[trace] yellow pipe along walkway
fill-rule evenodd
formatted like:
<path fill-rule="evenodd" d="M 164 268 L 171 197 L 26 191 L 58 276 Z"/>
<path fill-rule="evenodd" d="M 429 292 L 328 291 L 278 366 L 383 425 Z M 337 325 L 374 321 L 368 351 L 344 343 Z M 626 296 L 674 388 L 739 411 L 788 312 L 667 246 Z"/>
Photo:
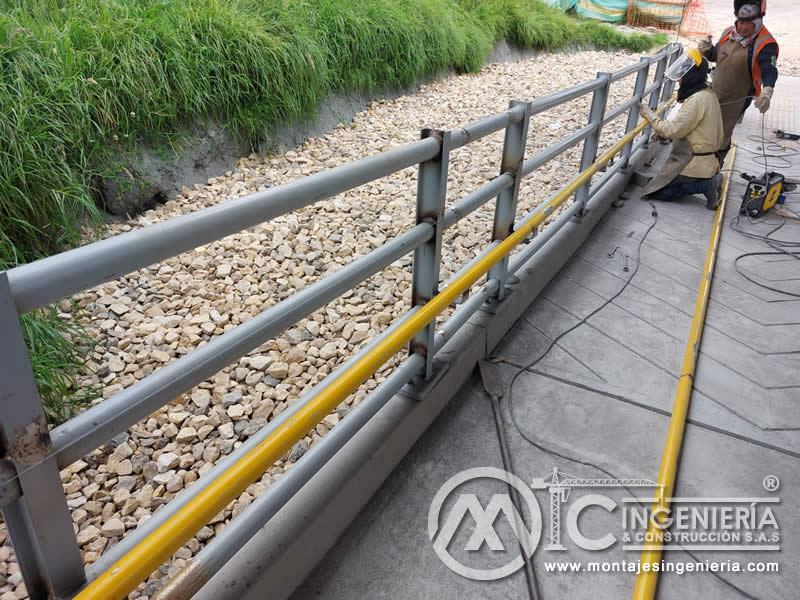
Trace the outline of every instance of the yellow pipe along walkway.
<path fill-rule="evenodd" d="M 731 176 L 729 171 L 722 192 L 722 199 L 717 210 L 706 259 L 677 389 L 658 478 L 659 496 L 652 507 L 645 540 L 646 546 L 641 555 L 640 563 L 653 565 L 660 562 L 665 528 L 661 525 L 668 516 L 677 474 L 686 421 L 690 404 L 696 366 L 709 298 L 712 279 L 715 267 Z M 651 600 L 655 598 L 659 572 L 651 568 L 646 571 L 642 570 L 637 577 L 632 600 Z M 735 145 L 730 152 L 729 164 L 733 165 L 736 149 Z"/>

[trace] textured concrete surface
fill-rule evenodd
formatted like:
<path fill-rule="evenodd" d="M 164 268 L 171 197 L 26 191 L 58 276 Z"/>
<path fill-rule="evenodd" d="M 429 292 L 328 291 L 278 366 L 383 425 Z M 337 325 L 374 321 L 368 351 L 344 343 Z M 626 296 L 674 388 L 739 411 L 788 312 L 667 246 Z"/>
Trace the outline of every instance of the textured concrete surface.
<path fill-rule="evenodd" d="M 534 360 L 555 336 L 571 327 L 618 292 L 635 266 L 639 241 L 654 220 L 651 206 L 634 189 L 630 200 L 606 217 L 495 350 L 505 395 L 501 402 L 504 426 L 513 459 L 513 472 L 527 482 L 550 475 L 553 468 L 578 477 L 599 478 L 607 476 L 656 479 L 714 216 L 696 197 L 655 205 L 659 219 L 642 246 L 639 271 L 623 293 L 563 338 L 534 369 L 517 377 L 512 395 L 519 426 L 538 446 L 531 445 L 511 426 L 509 385 L 520 366 Z M 780 526 L 780 551 L 695 551 L 692 558 L 679 549 L 664 553 L 666 562 L 719 561 L 745 565 L 752 560 L 778 562 L 780 573 L 664 574 L 657 598 L 796 598 L 800 580 L 800 513 L 794 501 L 800 489 L 800 337 L 800 300 L 748 283 L 732 265 L 740 253 L 770 251 L 763 242 L 747 238 L 732 228 L 745 186 L 738 172 L 763 172 L 763 158 L 756 157 L 758 142 L 748 137 L 761 132 L 761 115 L 751 111 L 734 134 L 739 144 L 698 368 L 676 490 L 676 496 L 780 498 L 773 508 Z M 428 511 L 439 488 L 450 477 L 469 467 L 503 467 L 490 402 L 477 375 L 454 398 L 293 598 L 528 598 L 523 571 L 497 582 L 474 581 L 453 573 L 437 556 L 428 535 Z M 620 541 L 601 553 L 582 550 L 562 532 L 566 552 L 546 551 L 551 521 L 546 490 L 535 492 L 543 516 L 542 538 L 532 560 L 542 598 L 630 598 L 636 576 L 617 573 L 548 573 L 546 564 L 576 562 L 638 560 L 639 552 L 622 549 Z M 494 567 L 520 552 L 503 514 L 493 522 L 504 549 L 464 550 L 476 526 L 466 518 L 447 547 L 455 558 L 477 568 Z M 756 256 L 741 262 L 751 276 L 770 286 L 797 291 L 800 284 L 800 261 L 784 256 Z M 619 532 L 619 515 L 594 506 L 581 515 L 580 526 L 587 537 Z M 490 480 L 476 480 L 458 489 L 475 493 L 484 506 L 503 488 Z M 757 224 L 740 218 L 738 228 L 765 234 L 783 219 L 773 214 Z M 797 110 L 788 98 L 800 90 L 797 80 L 784 80 L 775 101 Z M 773 237 L 800 242 L 800 222 L 789 220 Z M 790 164 L 773 158 L 769 168 L 797 176 L 799 161 L 792 155 Z M 570 505 L 594 490 L 574 488 L 562 506 L 562 520 Z M 599 490 L 621 505 L 629 492 L 615 487 Z M 780 489 L 768 492 L 762 483 L 767 475 L 780 477 Z M 765 132 L 783 115 L 776 111 L 764 120 Z M 455 501 L 449 497 L 440 514 L 446 515 Z M 634 491 L 647 498 L 652 489 Z"/>

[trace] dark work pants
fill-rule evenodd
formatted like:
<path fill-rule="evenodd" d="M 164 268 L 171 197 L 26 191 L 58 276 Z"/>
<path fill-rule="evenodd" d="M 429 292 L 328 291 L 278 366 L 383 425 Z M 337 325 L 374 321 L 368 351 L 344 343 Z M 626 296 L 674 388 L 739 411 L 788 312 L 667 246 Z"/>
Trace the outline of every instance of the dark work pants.
<path fill-rule="evenodd" d="M 710 178 L 698 178 L 679 175 L 663 188 L 650 195 L 654 198 L 664 200 L 674 200 L 687 195 L 704 194 L 708 189 L 710 182 Z"/>

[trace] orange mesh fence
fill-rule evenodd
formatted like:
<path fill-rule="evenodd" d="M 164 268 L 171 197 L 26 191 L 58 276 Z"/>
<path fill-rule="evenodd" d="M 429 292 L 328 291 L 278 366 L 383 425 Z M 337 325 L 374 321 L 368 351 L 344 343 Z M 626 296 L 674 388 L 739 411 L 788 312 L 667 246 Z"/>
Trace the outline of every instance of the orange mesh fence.
<path fill-rule="evenodd" d="M 628 0 L 627 22 L 633 26 L 642 27 L 655 27 L 659 29 L 674 31 L 679 28 L 681 35 L 693 37 L 702 37 L 711 34 L 710 25 L 705 11 L 704 0 Z"/>

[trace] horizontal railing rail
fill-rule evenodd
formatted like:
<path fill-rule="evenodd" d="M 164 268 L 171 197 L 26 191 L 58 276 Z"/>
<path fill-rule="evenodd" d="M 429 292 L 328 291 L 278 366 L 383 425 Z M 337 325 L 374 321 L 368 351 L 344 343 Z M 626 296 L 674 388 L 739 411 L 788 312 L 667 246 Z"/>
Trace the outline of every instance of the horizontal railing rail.
<path fill-rule="evenodd" d="M 419 141 L 207 209 L 107 239 L 0 273 L 0 323 L 13 334 L 0 352 L 0 376 L 8 402 L 0 406 L 7 460 L 0 472 L 0 502 L 31 598 L 72 595 L 87 580 L 92 581 L 79 598 L 122 598 L 262 472 L 402 347 L 412 342 L 411 355 L 354 410 L 246 510 L 192 561 L 194 568 L 213 573 L 246 539 L 278 510 L 394 394 L 421 370 L 430 374 L 434 355 L 486 300 L 502 298 L 506 280 L 572 218 L 580 215 L 587 201 L 627 164 L 630 154 L 647 143 L 645 123 L 638 124 L 638 102 L 649 94 L 653 108 L 672 94 L 672 85 L 662 75 L 681 47 L 673 44 L 636 64 L 531 102 L 514 102 L 507 111 L 446 132 L 426 131 Z M 17 321 L 18 316 L 134 271 L 415 165 L 419 165 L 417 224 L 381 246 L 170 363 L 48 432 Z M 414 253 L 413 307 L 370 343 L 287 408 L 88 567 L 75 572 L 80 557 L 58 472 L 103 444 L 410 252 Z M 446 207 L 448 153 L 503 129 L 506 135 L 500 175 Z M 497 199 L 492 243 L 438 288 L 442 232 L 493 199 Z M 520 180 L 582 141 L 584 145 L 580 173 L 557 194 L 516 224 L 515 215 Z M 531 158 L 523 159 L 530 117 L 587 94 L 593 94 L 589 123 Z M 596 154 L 603 125 L 629 111 L 626 134 L 597 159 Z M 637 77 L 632 98 L 606 112 L 609 85 L 635 73 Z M 575 203 L 540 233 L 540 225 L 575 193 Z M 463 301 L 438 332 L 434 328 L 438 314 L 458 300 Z M 516 256 L 508 258 L 512 249 L 532 234 L 537 234 Z M 654 83 L 646 85 L 649 65 L 658 64 Z M 185 576 L 167 589 L 186 589 L 190 577 Z M 487 273 L 488 279 L 477 291 L 469 291 Z M 606 172 L 592 185 L 592 178 L 604 168 Z M 618 153 L 623 158 L 605 168 Z M 46 511 L 42 499 L 48 492 Z"/>

